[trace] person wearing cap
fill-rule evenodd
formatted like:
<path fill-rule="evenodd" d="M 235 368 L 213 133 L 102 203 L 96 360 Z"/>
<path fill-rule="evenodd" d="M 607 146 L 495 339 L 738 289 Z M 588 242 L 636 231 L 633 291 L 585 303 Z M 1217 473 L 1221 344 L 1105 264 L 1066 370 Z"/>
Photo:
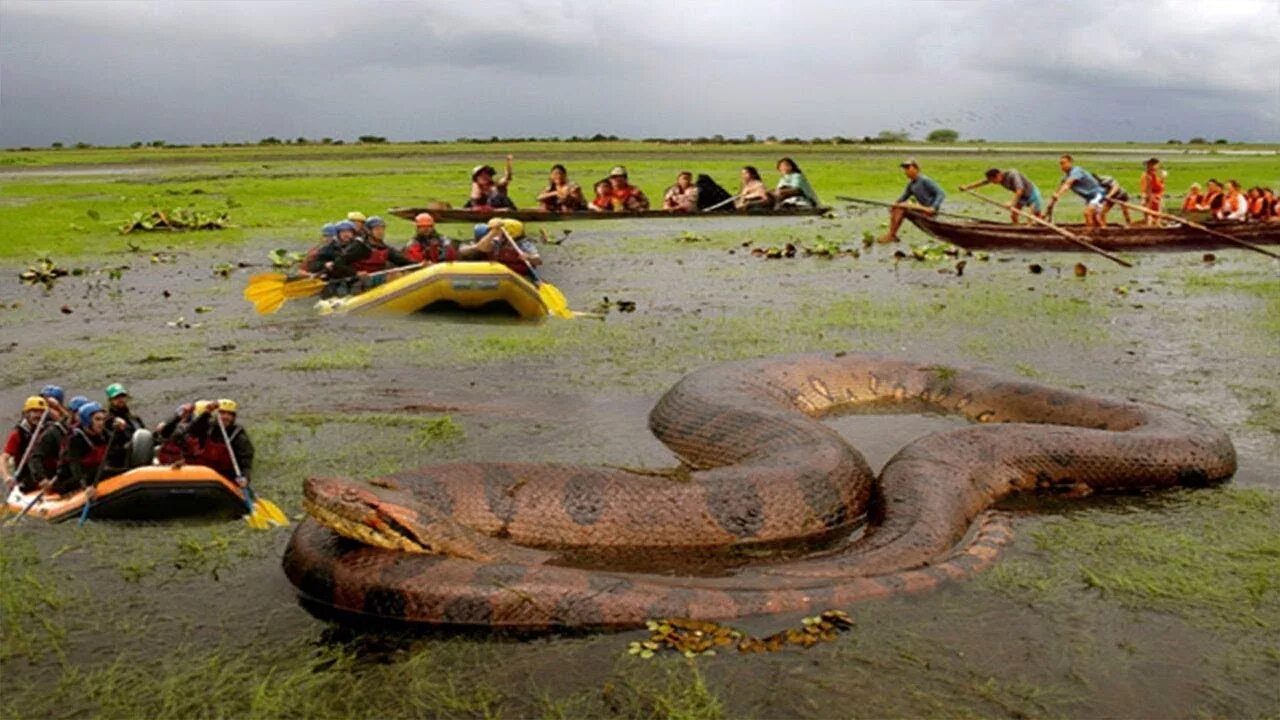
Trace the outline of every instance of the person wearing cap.
<path fill-rule="evenodd" d="M 1145 170 L 1140 179 L 1139 189 L 1142 196 L 1142 207 L 1153 212 L 1146 213 L 1146 224 L 1152 226 L 1161 224 L 1161 218 L 1154 213 L 1163 213 L 1163 200 L 1166 184 L 1165 179 L 1167 174 L 1161 169 L 1159 158 L 1151 157 L 1145 163 Z"/>
<path fill-rule="evenodd" d="M 349 211 L 346 216 L 346 220 L 352 223 L 355 229 L 354 238 L 366 238 L 368 234 L 368 230 L 366 226 L 367 217 L 362 212 L 358 211 Z"/>
<path fill-rule="evenodd" d="M 237 423 L 238 402 L 224 398 L 211 403 L 209 412 L 202 413 L 191 423 L 188 432 L 203 439 L 198 459 L 199 464 L 210 468 L 242 487 L 248 484 L 254 458 L 254 447 L 246 431 Z"/>
<path fill-rule="evenodd" d="M 541 209 L 548 212 L 570 212 L 581 211 L 585 209 L 587 202 L 580 186 L 569 179 L 567 170 L 563 164 L 554 164 L 550 170 L 547 187 L 536 197 Z"/>
<path fill-rule="evenodd" d="M 331 277 L 347 277 L 356 276 L 362 279 L 362 289 L 367 289 L 379 284 L 386 279 L 385 275 L 374 278 L 364 277 L 372 273 L 378 273 L 391 267 L 401 267 L 415 264 L 405 254 L 385 244 L 386 222 L 376 215 L 367 221 L 367 236 L 363 238 L 357 237 L 344 248 L 343 252 L 335 263 Z"/>
<path fill-rule="evenodd" d="M 773 193 L 775 208 L 815 208 L 821 206 L 818 197 L 796 162 L 788 156 L 779 160 L 776 167 L 780 174 L 780 178 Z"/>
<path fill-rule="evenodd" d="M 961 190 L 972 190 L 988 184 L 996 184 L 1012 192 L 1013 196 L 1007 207 L 1011 210 L 1010 217 L 1012 224 L 1018 224 L 1021 216 L 1016 210 L 1029 207 L 1031 212 L 1037 217 L 1041 217 L 1043 212 L 1042 198 L 1036 185 L 1017 169 L 1001 170 L 995 167 L 986 171 L 985 180 L 960 187 Z"/>
<path fill-rule="evenodd" d="M 898 241 L 897 232 L 908 210 L 933 215 L 939 211 L 945 197 L 945 193 L 936 181 L 920 173 L 917 162 L 910 158 L 899 164 L 909 181 L 890 212 L 890 225 L 886 234 L 878 240 L 882 243 Z M 911 199 L 915 203 L 907 203 Z"/>
<path fill-rule="evenodd" d="M 541 265 L 541 259 L 535 246 L 525 235 L 523 222 L 510 218 L 494 218 L 489 221 L 486 233 L 474 242 L 463 246 L 458 253 L 463 260 L 477 260 L 501 263 L 522 276 L 531 277 L 528 265 L 536 267 Z"/>
<path fill-rule="evenodd" d="M 636 212 L 648 210 L 650 206 L 650 202 L 644 192 L 639 188 L 629 183 L 627 171 L 623 165 L 613 167 L 609 175 L 612 209 L 616 212 Z"/>
<path fill-rule="evenodd" d="M 147 427 L 141 418 L 133 412 L 129 406 L 130 395 L 121 383 L 113 383 L 107 387 L 105 392 L 108 402 L 108 412 L 110 423 L 114 432 L 114 438 L 108 453 L 107 463 L 109 467 L 122 468 L 127 467 L 133 433 Z"/>
<path fill-rule="evenodd" d="M 693 174 L 688 171 L 680 171 L 675 184 L 671 186 L 664 192 L 663 203 L 663 209 L 671 212 L 688 213 L 697 212 L 700 190 L 693 182 Z"/>
<path fill-rule="evenodd" d="M 504 175 L 500 178 L 495 179 L 496 171 L 491 165 L 480 165 L 473 168 L 471 175 L 471 189 L 469 198 L 463 207 L 469 209 L 488 210 L 517 209 L 508 195 L 508 188 L 513 176 L 512 162 L 514 157 L 507 154 Z"/>
<path fill-rule="evenodd" d="M 1060 168 L 1064 174 L 1059 187 L 1054 193 L 1046 208 L 1046 214 L 1051 217 L 1057 201 L 1068 191 L 1074 192 L 1085 202 L 1084 215 L 1085 225 L 1093 227 L 1103 227 L 1105 223 L 1100 216 L 1105 200 L 1106 192 L 1092 173 L 1075 164 L 1072 155 L 1064 154 L 1059 157 Z"/>
<path fill-rule="evenodd" d="M 6 492 L 16 483 L 26 492 L 32 491 L 35 486 L 34 475 L 31 471 L 31 461 L 28 456 L 28 449 L 36 442 L 50 420 L 49 406 L 41 396 L 30 396 L 24 402 L 19 420 L 7 437 L 0 455 L 0 477 L 3 481 Z M 24 457 L 28 462 L 23 464 Z"/>
<path fill-rule="evenodd" d="M 432 264 L 438 262 L 451 262 L 458 259 L 458 248 L 449 238 L 441 235 L 437 231 L 433 217 L 428 213 L 420 213 L 414 218 L 415 226 L 415 234 L 406 245 L 403 251 L 404 256 L 416 263 Z"/>

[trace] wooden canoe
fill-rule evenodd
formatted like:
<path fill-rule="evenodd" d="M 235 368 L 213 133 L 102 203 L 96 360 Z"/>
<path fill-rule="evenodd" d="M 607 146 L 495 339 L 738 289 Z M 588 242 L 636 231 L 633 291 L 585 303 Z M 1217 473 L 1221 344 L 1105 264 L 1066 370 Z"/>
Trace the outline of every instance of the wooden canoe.
<path fill-rule="evenodd" d="M 948 222 L 910 211 L 906 217 L 924 232 L 938 239 L 968 249 L 1021 249 L 1079 251 L 1080 247 L 1048 228 L 1036 225 L 993 222 Z M 1089 228 L 1076 224 L 1063 224 L 1062 227 L 1105 250 L 1195 250 L 1239 247 L 1226 240 L 1187 226 L 1136 226 L 1110 225 L 1105 228 Z M 1280 243 L 1280 222 L 1216 222 L 1205 225 L 1214 230 L 1254 244 Z"/>
<path fill-rule="evenodd" d="M 731 208 L 707 212 L 687 213 L 658 210 L 631 212 L 598 212 L 582 211 L 561 213 L 538 210 L 515 210 L 502 212 L 462 209 L 434 209 L 423 207 L 390 208 L 389 214 L 409 221 L 422 212 L 430 213 L 436 222 L 482 223 L 494 217 L 509 217 L 525 222 L 553 222 L 631 219 L 682 219 L 728 217 L 797 217 L 819 216 L 831 211 L 828 207 L 811 208 L 759 209 L 740 210 Z"/>

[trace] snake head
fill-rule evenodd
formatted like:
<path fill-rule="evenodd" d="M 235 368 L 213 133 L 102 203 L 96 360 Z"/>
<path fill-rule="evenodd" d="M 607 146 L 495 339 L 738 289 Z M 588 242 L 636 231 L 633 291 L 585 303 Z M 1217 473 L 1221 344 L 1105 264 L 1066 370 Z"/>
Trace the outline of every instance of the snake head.
<path fill-rule="evenodd" d="M 431 543 L 424 540 L 421 532 L 422 518 L 414 506 L 419 503 L 410 496 L 391 488 L 341 479 L 311 477 L 304 482 L 304 509 L 324 525 L 344 536 L 373 546 L 415 553 L 430 553 L 435 551 Z"/>

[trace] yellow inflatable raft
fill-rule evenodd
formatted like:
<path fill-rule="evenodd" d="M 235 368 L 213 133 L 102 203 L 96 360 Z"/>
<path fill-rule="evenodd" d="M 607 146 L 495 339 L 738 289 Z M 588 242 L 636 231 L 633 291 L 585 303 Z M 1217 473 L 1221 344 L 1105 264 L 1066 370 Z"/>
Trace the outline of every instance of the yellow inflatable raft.
<path fill-rule="evenodd" d="M 364 314 L 369 313 L 410 314 L 438 304 L 471 309 L 505 305 L 523 318 L 539 318 L 548 315 L 548 310 L 534 285 L 502 264 L 489 262 L 444 262 L 410 272 L 352 297 L 323 300 L 316 304 L 321 314 Z"/>
<path fill-rule="evenodd" d="M 243 515 L 248 507 L 240 487 L 206 466 L 186 465 L 181 467 L 161 466 L 139 467 L 101 481 L 97 486 L 97 496 L 90 502 L 89 518 L 152 519 L 199 515 L 232 517 Z M 86 492 L 82 490 L 65 496 L 46 493 L 42 496 L 37 492 L 24 493 L 15 486 L 6 499 L 7 510 L 12 513 L 20 513 L 31 504 L 27 516 L 56 522 L 79 516 L 86 501 Z"/>

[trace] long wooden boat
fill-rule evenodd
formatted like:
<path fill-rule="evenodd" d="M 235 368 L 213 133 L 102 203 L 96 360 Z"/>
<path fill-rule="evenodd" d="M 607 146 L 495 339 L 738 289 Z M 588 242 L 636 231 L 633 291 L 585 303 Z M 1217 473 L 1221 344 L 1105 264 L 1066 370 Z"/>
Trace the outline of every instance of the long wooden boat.
<path fill-rule="evenodd" d="M 992 222 L 948 222 L 910 211 L 906 217 L 924 232 L 936 238 L 967 249 L 1022 249 L 1079 251 L 1080 247 L 1048 228 L 1036 225 Z M 1106 250 L 1195 250 L 1240 247 L 1224 239 L 1186 226 L 1134 226 L 1112 225 L 1105 228 L 1090 228 L 1076 224 L 1063 224 L 1063 228 Z M 1216 222 L 1205 225 L 1214 230 L 1254 244 L 1280 243 L 1280 222 Z"/>
<path fill-rule="evenodd" d="M 246 507 L 243 491 L 235 484 L 208 467 L 195 465 L 173 466 L 154 465 L 135 468 L 101 481 L 97 486 L 97 495 L 91 501 L 88 517 L 95 519 L 157 519 L 196 516 L 235 517 L 244 514 Z M 87 499 L 87 492 L 82 489 L 65 496 L 35 492 L 25 493 L 15 486 L 6 498 L 8 512 L 20 513 L 29 506 L 28 516 L 57 522 L 80 516 Z"/>
<path fill-rule="evenodd" d="M 405 274 L 353 296 L 318 301 L 317 308 L 322 315 L 369 314 L 407 315 L 436 306 L 452 307 L 471 310 L 505 306 L 523 318 L 541 318 L 549 314 L 536 286 L 501 264 L 484 261 L 461 261 L 437 263 Z"/>
<path fill-rule="evenodd" d="M 767 209 L 740 209 L 728 208 L 706 212 L 688 213 L 659 210 L 631 212 L 595 212 L 587 211 L 565 212 L 549 212 L 541 210 L 513 210 L 502 212 L 487 210 L 453 209 L 434 209 L 426 207 L 391 208 L 387 213 L 410 221 L 420 213 L 430 213 L 436 222 L 453 222 L 476 223 L 485 222 L 496 216 L 513 218 L 525 222 L 548 222 L 633 219 L 682 219 L 728 217 L 804 217 L 819 216 L 831 211 L 830 207 Z"/>

